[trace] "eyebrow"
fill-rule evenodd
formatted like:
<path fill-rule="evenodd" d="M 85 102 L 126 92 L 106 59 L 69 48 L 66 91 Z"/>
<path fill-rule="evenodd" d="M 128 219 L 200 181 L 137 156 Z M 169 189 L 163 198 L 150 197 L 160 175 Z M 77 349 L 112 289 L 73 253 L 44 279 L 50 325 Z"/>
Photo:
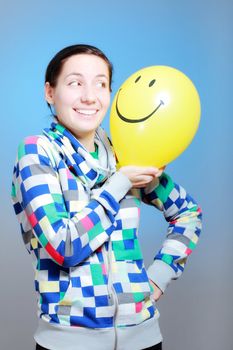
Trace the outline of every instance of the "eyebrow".
<path fill-rule="evenodd" d="M 73 75 L 82 77 L 84 76 L 80 73 L 76 72 L 71 72 L 73 73 L 69 73 L 65 78 L 66 78 Z M 104 74 L 99 74 L 94 77 L 96 78 L 103 77 L 107 79 L 109 78 Z"/>

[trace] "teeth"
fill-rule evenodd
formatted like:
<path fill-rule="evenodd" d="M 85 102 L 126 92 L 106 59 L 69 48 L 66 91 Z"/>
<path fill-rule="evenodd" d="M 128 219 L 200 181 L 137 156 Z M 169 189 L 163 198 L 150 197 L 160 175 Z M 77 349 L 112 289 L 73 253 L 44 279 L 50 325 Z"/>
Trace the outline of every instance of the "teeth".
<path fill-rule="evenodd" d="M 87 110 L 77 109 L 78 112 L 82 114 L 88 115 L 92 115 L 96 113 L 96 110 Z"/>

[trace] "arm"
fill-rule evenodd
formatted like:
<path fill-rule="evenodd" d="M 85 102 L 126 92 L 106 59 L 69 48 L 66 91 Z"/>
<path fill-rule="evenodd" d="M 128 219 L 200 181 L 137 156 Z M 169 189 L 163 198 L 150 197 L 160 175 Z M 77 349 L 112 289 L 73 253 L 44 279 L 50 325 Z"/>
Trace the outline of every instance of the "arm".
<path fill-rule="evenodd" d="M 186 192 L 184 188 L 174 183 L 170 177 L 167 174 L 163 173 L 161 177 L 155 179 L 144 189 L 140 190 L 141 199 L 147 204 L 152 205 L 162 211 L 166 220 L 169 224 L 166 239 L 163 243 L 162 247 L 154 258 L 154 262 L 149 267 L 147 272 L 150 279 L 164 292 L 171 280 L 176 279 L 182 274 L 187 258 L 191 253 L 195 247 L 201 231 L 201 210 L 193 199 Z"/>
<path fill-rule="evenodd" d="M 72 201 L 72 207 L 75 208 L 72 212 L 72 218 L 66 208 L 65 202 L 61 188 L 60 180 L 52 157 L 43 140 L 38 137 L 34 141 L 26 140 L 19 147 L 18 158 L 14 172 L 14 192 L 15 211 L 19 216 L 24 211 L 36 237 L 42 246 L 56 263 L 65 267 L 75 266 L 88 257 L 106 241 L 108 240 L 116 225 L 115 216 L 119 210 L 119 202 L 131 188 L 132 184 L 124 174 L 117 172 L 111 176 L 107 182 L 100 188 L 91 192 L 91 199 L 89 203 L 83 207 L 82 200 L 79 196 L 84 190 L 82 183 L 78 181 L 77 199 Z M 65 181 L 67 181 L 66 175 L 64 175 Z M 66 171 L 65 167 L 62 171 Z"/>

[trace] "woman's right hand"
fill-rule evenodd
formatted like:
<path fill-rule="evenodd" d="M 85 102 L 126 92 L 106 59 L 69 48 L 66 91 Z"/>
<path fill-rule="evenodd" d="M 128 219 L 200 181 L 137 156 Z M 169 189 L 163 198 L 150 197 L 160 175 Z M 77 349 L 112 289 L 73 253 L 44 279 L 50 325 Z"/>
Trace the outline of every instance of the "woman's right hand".
<path fill-rule="evenodd" d="M 132 166 L 123 166 L 118 170 L 127 176 L 132 183 L 132 187 L 137 188 L 141 188 L 146 187 L 147 184 L 151 182 L 154 178 L 161 176 L 162 173 L 165 167 L 164 167 L 160 169 L 154 167 Z"/>

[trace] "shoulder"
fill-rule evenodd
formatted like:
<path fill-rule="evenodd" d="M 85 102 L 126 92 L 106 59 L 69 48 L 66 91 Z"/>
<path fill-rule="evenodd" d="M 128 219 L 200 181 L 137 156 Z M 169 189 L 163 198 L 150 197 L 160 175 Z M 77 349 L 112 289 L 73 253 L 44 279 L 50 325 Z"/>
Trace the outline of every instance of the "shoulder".
<path fill-rule="evenodd" d="M 51 142 L 48 138 L 41 134 L 42 135 L 33 135 L 27 136 L 23 139 L 21 141 L 19 144 L 19 147 L 26 147 L 29 151 L 30 149 L 32 150 L 36 148 L 37 146 L 42 147 L 44 146 L 45 148 L 48 144 L 52 143 Z"/>
<path fill-rule="evenodd" d="M 18 159 L 20 159 L 26 155 L 29 154 L 34 154 L 38 152 L 38 148 L 37 146 L 39 141 L 38 141 L 40 137 L 39 135 L 35 135 L 31 136 L 28 136 L 21 140 L 18 146 Z"/>
<path fill-rule="evenodd" d="M 18 146 L 18 151 L 17 155 L 18 161 L 22 161 L 27 158 L 33 159 L 39 161 L 40 163 L 45 161 L 47 158 L 47 163 L 53 163 L 53 158 L 52 146 L 50 140 L 43 135 L 32 135 L 26 137 L 22 139 Z"/>

